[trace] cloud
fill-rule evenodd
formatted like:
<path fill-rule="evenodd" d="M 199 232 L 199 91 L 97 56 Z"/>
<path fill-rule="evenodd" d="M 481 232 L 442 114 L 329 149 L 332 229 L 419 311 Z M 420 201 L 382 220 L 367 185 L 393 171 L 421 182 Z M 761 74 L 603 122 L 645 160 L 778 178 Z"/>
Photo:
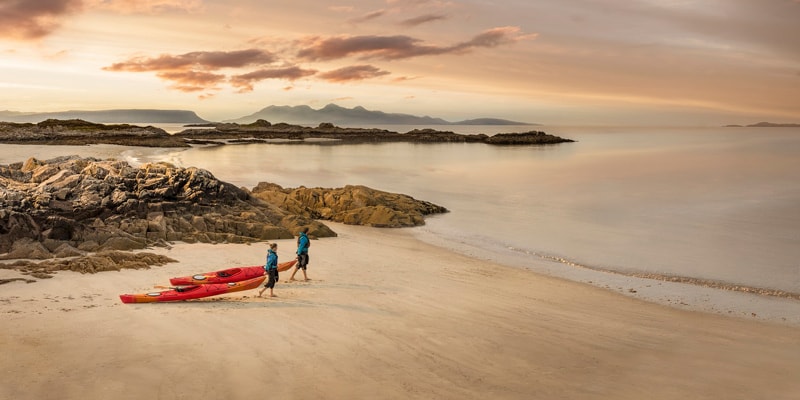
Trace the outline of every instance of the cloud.
<path fill-rule="evenodd" d="M 375 19 L 380 17 L 386 14 L 386 10 L 381 9 L 381 10 L 374 11 L 348 20 L 348 22 L 355 23 L 360 23 Z"/>
<path fill-rule="evenodd" d="M 319 77 L 330 82 L 343 82 L 359 80 L 364 80 L 378 77 L 390 74 L 390 72 L 382 70 L 376 67 L 369 65 L 359 65 L 355 66 L 349 66 L 320 74 Z"/>
<path fill-rule="evenodd" d="M 48 35 L 61 26 L 61 20 L 68 15 L 81 11 L 82 7 L 82 0 L 1 0 L 0 5 L 0 37 L 22 40 L 36 40 Z"/>
<path fill-rule="evenodd" d="M 297 66 L 283 68 L 263 69 L 239 75 L 232 76 L 230 82 L 232 86 L 238 88 L 240 93 L 244 92 L 253 91 L 253 83 L 267 79 L 283 79 L 291 81 L 314 75 L 318 71 L 310 69 L 303 69 Z"/>
<path fill-rule="evenodd" d="M 391 79 L 394 82 L 401 82 L 413 80 L 418 79 L 421 77 L 415 76 L 410 77 L 408 76 L 402 76 Z"/>
<path fill-rule="evenodd" d="M 229 80 L 226 74 L 210 72 L 225 69 L 235 69 L 256 66 L 264 66 L 275 62 L 277 58 L 272 52 L 256 49 L 247 49 L 234 51 L 201 51 L 175 55 L 163 54 L 156 57 L 135 57 L 103 68 L 103 70 L 119 72 L 156 72 L 156 76 L 163 80 L 172 82 L 170 88 L 185 92 L 195 92 L 210 89 L 218 90 L 220 85 Z M 296 79 L 299 77 L 308 75 L 309 71 L 296 68 L 284 69 L 262 69 L 251 73 L 233 76 L 230 80 L 232 86 L 238 88 L 240 92 L 252 90 L 252 83 L 263 79 L 272 78 Z M 310 71 L 311 75 L 317 71 Z"/>
<path fill-rule="evenodd" d="M 500 27 L 487 30 L 466 41 L 447 46 L 427 45 L 419 39 L 404 35 L 388 36 L 351 36 L 313 37 L 294 42 L 284 42 L 291 47 L 278 52 L 298 55 L 299 60 L 291 61 L 291 57 L 284 60 L 282 55 L 257 48 L 231 51 L 198 51 L 181 54 L 163 54 L 156 56 L 138 56 L 106 66 L 102 70 L 120 72 L 153 72 L 159 78 L 169 83 L 171 89 L 187 92 L 199 92 L 210 89 L 219 91 L 222 84 L 226 84 L 242 93 L 253 91 L 255 83 L 268 79 L 279 79 L 291 81 L 313 76 L 328 82 L 348 82 L 375 79 L 392 73 L 372 65 L 354 65 L 319 73 L 316 69 L 304 68 L 298 61 L 333 60 L 352 56 L 364 59 L 394 60 L 426 55 L 459 54 L 478 48 L 490 48 L 508 44 L 532 37 L 531 35 L 523 35 L 518 27 Z M 415 79 L 400 76 L 396 81 Z M 289 66 L 282 67 L 276 66 L 280 61 Z"/>
<path fill-rule="evenodd" d="M 512 43 L 522 40 L 534 38 L 534 35 L 521 35 L 519 27 L 498 27 L 483 32 L 468 41 L 449 46 L 438 46 L 422 44 L 422 40 L 403 35 L 387 36 L 364 35 L 360 36 L 341 36 L 325 38 L 316 37 L 307 39 L 300 43 L 301 49 L 298 53 L 298 57 L 312 61 L 337 59 L 355 55 L 363 59 L 375 59 L 392 60 L 431 55 L 438 55 L 452 53 L 463 53 L 478 47 L 490 48 Z"/>
<path fill-rule="evenodd" d="M 192 12 L 201 10 L 203 5 L 203 0 L 109 0 L 85 0 L 86 6 L 93 9 L 97 8 L 109 10 L 124 14 L 141 13 L 159 13 L 173 11 L 181 11 Z"/>
<path fill-rule="evenodd" d="M 448 18 L 444 15 L 427 14 L 412 18 L 401 21 L 400 25 L 404 26 L 409 27 L 417 26 L 422 24 L 439 20 L 443 20 Z"/>
<path fill-rule="evenodd" d="M 207 72 L 189 71 L 168 71 L 164 72 L 160 72 L 156 75 L 162 79 L 175 83 L 169 87 L 184 92 L 196 92 L 211 89 L 217 89 L 219 84 L 225 81 L 226 77 L 224 74 L 216 74 Z"/>
<path fill-rule="evenodd" d="M 123 62 L 113 64 L 102 69 L 110 71 L 126 71 L 135 72 L 177 70 L 189 68 L 197 68 L 205 70 L 217 70 L 223 68 L 237 68 L 252 65 L 270 64 L 276 60 L 275 55 L 266 51 L 255 49 L 249 49 L 228 52 L 222 51 L 209 51 L 191 52 L 176 56 L 170 55 L 161 55 L 157 57 L 135 57 Z"/>
<path fill-rule="evenodd" d="M 506 44 L 511 44 L 521 40 L 532 39 L 537 35 L 520 35 L 520 28 L 508 26 L 506 27 L 500 27 L 487 30 L 476 36 L 472 39 L 466 42 L 461 43 L 452 47 L 452 51 L 463 51 L 478 47 L 491 48 Z"/>
<path fill-rule="evenodd" d="M 63 20 L 71 15 L 91 9 L 99 9 L 108 10 L 120 13 L 157 13 L 171 11 L 197 11 L 202 9 L 203 0 L 55 0 L 0 0 L 0 38 L 7 38 L 19 40 L 37 40 L 49 35 L 62 26 Z"/>

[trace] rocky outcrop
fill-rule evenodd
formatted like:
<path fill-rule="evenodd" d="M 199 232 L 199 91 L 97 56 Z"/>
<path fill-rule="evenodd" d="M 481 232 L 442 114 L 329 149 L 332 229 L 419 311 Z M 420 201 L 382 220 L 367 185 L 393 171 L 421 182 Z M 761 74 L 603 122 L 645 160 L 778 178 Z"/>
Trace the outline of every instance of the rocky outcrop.
<path fill-rule="evenodd" d="M 0 143 L 23 144 L 81 145 L 86 144 L 111 144 L 135 146 L 162 147 L 187 147 L 188 145 L 183 139 L 175 138 L 162 129 L 150 126 L 142 127 L 128 124 L 108 125 L 93 123 L 77 119 L 67 120 L 50 119 L 37 123 L 18 123 L 0 122 Z"/>
<path fill-rule="evenodd" d="M 568 142 L 572 140 L 536 131 L 522 133 L 490 135 L 482 134 L 460 134 L 449 131 L 440 131 L 432 129 L 417 129 L 404 133 L 395 132 L 383 129 L 343 128 L 326 122 L 314 127 L 310 127 L 280 123 L 273 124 L 265 120 L 258 120 L 249 124 L 221 123 L 199 124 L 172 135 L 152 126 L 142 127 L 131 125 L 103 125 L 80 120 L 60 120 L 50 119 L 37 124 L 0 122 L 0 143 L 50 145 L 112 144 L 134 146 L 165 147 L 186 147 L 193 145 L 264 142 L 273 141 L 288 144 L 310 143 L 319 144 L 341 143 L 345 144 L 379 142 L 403 142 L 424 143 L 461 142 L 513 145 L 542 145 Z"/>
<path fill-rule="evenodd" d="M 325 220 L 378 227 L 404 227 L 422 225 L 426 215 L 448 211 L 443 207 L 405 195 L 379 191 L 362 186 L 348 186 L 336 189 L 306 188 L 285 189 L 275 184 L 261 183 L 250 191 L 218 180 L 208 171 L 196 168 L 181 168 L 165 163 L 155 163 L 134 167 L 123 161 L 67 156 L 44 161 L 33 158 L 10 165 L 0 165 L 0 260 L 23 259 L 75 259 L 69 270 L 93 271 L 118 268 L 119 261 L 112 257 L 96 256 L 107 251 L 130 251 L 165 245 L 172 241 L 219 243 L 240 243 L 292 238 L 305 226 L 312 238 L 337 236 L 335 232 L 318 220 Z"/>
<path fill-rule="evenodd" d="M 83 273 L 94 273 L 106 271 L 119 271 L 123 269 L 148 269 L 152 266 L 160 266 L 177 261 L 166 256 L 143 252 L 101 251 L 101 252 L 74 257 L 38 262 L 27 260 L 21 260 L 4 267 L 20 271 L 24 275 L 29 275 L 35 278 L 44 279 L 49 278 L 58 271 L 71 271 Z"/>
<path fill-rule="evenodd" d="M 217 139 L 218 144 L 278 141 L 291 144 L 310 143 L 312 139 L 334 140 L 343 144 L 379 142 L 447 143 L 483 143 L 495 145 L 540 145 L 573 142 L 571 139 L 567 139 L 537 131 L 518 133 L 504 133 L 491 136 L 484 134 L 461 134 L 448 131 L 440 131 L 432 129 L 415 129 L 405 133 L 394 132 L 382 129 L 342 128 L 329 123 L 323 123 L 314 128 L 285 124 L 271 124 L 267 121 L 260 120 L 251 124 L 243 125 L 230 123 L 216 124 L 213 129 L 188 129 L 174 135 L 186 139 L 189 144 L 205 144 Z M 328 144 L 332 142 L 322 142 Z"/>
<path fill-rule="evenodd" d="M 531 131 L 532 132 L 518 133 L 502 133 L 487 137 L 484 142 L 488 144 L 499 145 L 530 145 L 553 144 L 565 142 L 574 142 L 569 139 L 564 139 L 557 136 L 550 135 L 543 132 Z"/>
<path fill-rule="evenodd" d="M 43 161 L 31 158 L 24 162 L 0 167 L 0 259 L 69 257 L 105 250 L 136 250 L 173 241 L 218 243 L 222 242 L 241 243 L 293 237 L 300 226 L 310 226 L 315 236 L 335 236 L 334 232 L 320 223 L 301 216 L 291 215 L 252 196 L 249 191 L 218 180 L 208 171 L 196 168 L 178 168 L 167 163 L 147 164 L 136 168 L 123 161 L 94 159 L 72 156 Z"/>
<path fill-rule="evenodd" d="M 417 200 L 407 195 L 384 192 L 363 186 L 347 186 L 335 189 L 301 187 L 292 189 L 285 189 L 278 185 L 261 182 L 252 191 L 254 196 L 289 212 L 306 218 L 327 220 L 354 225 L 363 225 L 377 227 L 405 227 L 423 225 L 425 215 L 448 212 L 446 208 L 425 201 Z"/>

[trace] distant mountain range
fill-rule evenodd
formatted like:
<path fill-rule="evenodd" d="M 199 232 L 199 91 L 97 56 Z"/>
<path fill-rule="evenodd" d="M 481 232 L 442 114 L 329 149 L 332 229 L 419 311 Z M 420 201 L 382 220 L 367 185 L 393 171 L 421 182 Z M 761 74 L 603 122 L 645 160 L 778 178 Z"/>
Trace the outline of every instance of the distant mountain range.
<path fill-rule="evenodd" d="M 725 125 L 725 127 L 800 127 L 800 124 L 794 123 L 777 123 L 763 122 L 759 122 L 759 123 L 747 125 Z"/>
<path fill-rule="evenodd" d="M 108 110 L 86 111 L 76 110 L 57 112 L 31 113 L 8 111 L 0 111 L 0 121 L 23 123 L 37 123 L 49 119 L 78 119 L 98 123 L 123 123 L 140 124 L 163 123 L 205 123 L 210 122 L 201 118 L 194 111 L 180 110 L 133 109 L 117 109 L 115 110 Z"/>
<path fill-rule="evenodd" d="M 440 118 L 368 110 L 362 107 L 345 108 L 332 103 L 320 109 L 314 109 L 308 106 L 269 106 L 253 114 L 223 122 L 248 124 L 260 119 L 275 123 L 285 123 L 310 126 L 317 126 L 321 123 L 330 123 L 341 126 L 378 125 L 539 125 L 530 123 L 493 118 L 482 118 L 451 122 Z M 186 110 L 128 109 L 87 111 L 77 110 L 55 112 L 30 112 L 0 111 L 0 121 L 23 123 L 36 123 L 49 119 L 79 119 L 96 123 L 112 124 L 117 123 L 146 124 L 165 123 L 188 124 L 202 124 L 212 122 L 200 118 L 195 112 Z"/>
<path fill-rule="evenodd" d="M 439 118 L 397 113 L 388 113 L 380 111 L 372 111 L 359 106 L 350 109 L 333 104 L 329 104 L 320 109 L 314 109 L 306 105 L 298 106 L 269 106 L 253 114 L 231 120 L 223 121 L 233 123 L 246 124 L 254 122 L 259 119 L 266 120 L 273 123 L 282 122 L 293 124 L 316 126 L 321 123 L 331 123 L 335 125 L 464 125 L 538 125 L 529 123 L 493 118 L 481 118 L 452 122 Z"/>

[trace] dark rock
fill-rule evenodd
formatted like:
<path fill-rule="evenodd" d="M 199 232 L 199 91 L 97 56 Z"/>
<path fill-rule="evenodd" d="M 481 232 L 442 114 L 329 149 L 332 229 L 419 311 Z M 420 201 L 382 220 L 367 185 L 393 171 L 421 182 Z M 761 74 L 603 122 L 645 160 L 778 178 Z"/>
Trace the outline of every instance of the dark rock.
<path fill-rule="evenodd" d="M 213 128 L 206 129 L 190 128 L 172 136 L 159 128 L 130 125 L 106 125 L 77 120 L 55 120 L 51 119 L 38 124 L 24 123 L 0 123 L 0 143 L 73 144 L 88 144 L 103 143 L 134 146 L 169 147 L 187 147 L 191 145 L 222 145 L 226 143 L 261 143 L 270 140 L 285 144 L 311 143 L 322 144 L 389 142 L 438 143 L 447 142 L 468 142 L 510 145 L 536 145 L 562 143 L 573 141 L 540 132 L 530 132 L 518 134 L 502 134 L 491 136 L 484 134 L 460 134 L 449 131 L 439 131 L 432 129 L 416 129 L 403 134 L 383 129 L 343 128 L 328 122 L 320 123 L 317 128 L 281 123 L 274 124 L 262 119 L 249 124 L 226 123 L 202 124 Z M 58 171 L 39 171 L 42 176 L 39 181 L 46 179 Z M 36 167 L 32 165 L 20 170 L 24 173 Z M 329 139 L 324 141 L 308 139 Z"/>
<path fill-rule="evenodd" d="M 70 248 L 85 252 L 103 250 L 135 250 L 169 241 L 243 243 L 257 241 L 293 237 L 292 231 L 281 225 L 288 213 L 262 203 L 247 191 L 216 179 L 210 172 L 195 168 L 178 168 L 167 163 L 147 164 L 135 169 L 123 161 L 62 157 L 45 161 L 33 159 L 0 168 L 0 259 L 25 258 L 41 259 L 74 253 Z M 332 231 L 319 231 L 328 236 L 336 236 Z"/>
<path fill-rule="evenodd" d="M 407 195 L 384 192 L 363 186 L 347 186 L 338 189 L 318 188 L 305 188 L 285 189 L 278 185 L 269 183 L 261 183 L 252 190 L 254 196 L 287 211 L 292 214 L 311 219 L 322 219 L 354 225 L 364 225 L 378 227 L 405 227 L 423 225 L 425 215 L 448 212 L 446 208 L 425 201 L 417 200 Z"/>

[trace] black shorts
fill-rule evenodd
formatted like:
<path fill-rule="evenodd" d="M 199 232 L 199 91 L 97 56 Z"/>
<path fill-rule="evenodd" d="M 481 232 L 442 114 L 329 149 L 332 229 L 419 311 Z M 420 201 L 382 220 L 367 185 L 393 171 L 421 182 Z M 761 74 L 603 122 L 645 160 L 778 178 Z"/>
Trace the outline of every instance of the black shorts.
<path fill-rule="evenodd" d="M 300 269 L 306 270 L 309 262 L 309 256 L 306 252 L 306 254 L 302 254 L 298 255 L 298 261 L 297 268 Z"/>
<path fill-rule="evenodd" d="M 270 269 L 268 272 L 268 280 L 266 284 L 265 283 L 265 288 L 274 288 L 274 286 L 278 278 L 278 273 L 277 269 Z"/>

